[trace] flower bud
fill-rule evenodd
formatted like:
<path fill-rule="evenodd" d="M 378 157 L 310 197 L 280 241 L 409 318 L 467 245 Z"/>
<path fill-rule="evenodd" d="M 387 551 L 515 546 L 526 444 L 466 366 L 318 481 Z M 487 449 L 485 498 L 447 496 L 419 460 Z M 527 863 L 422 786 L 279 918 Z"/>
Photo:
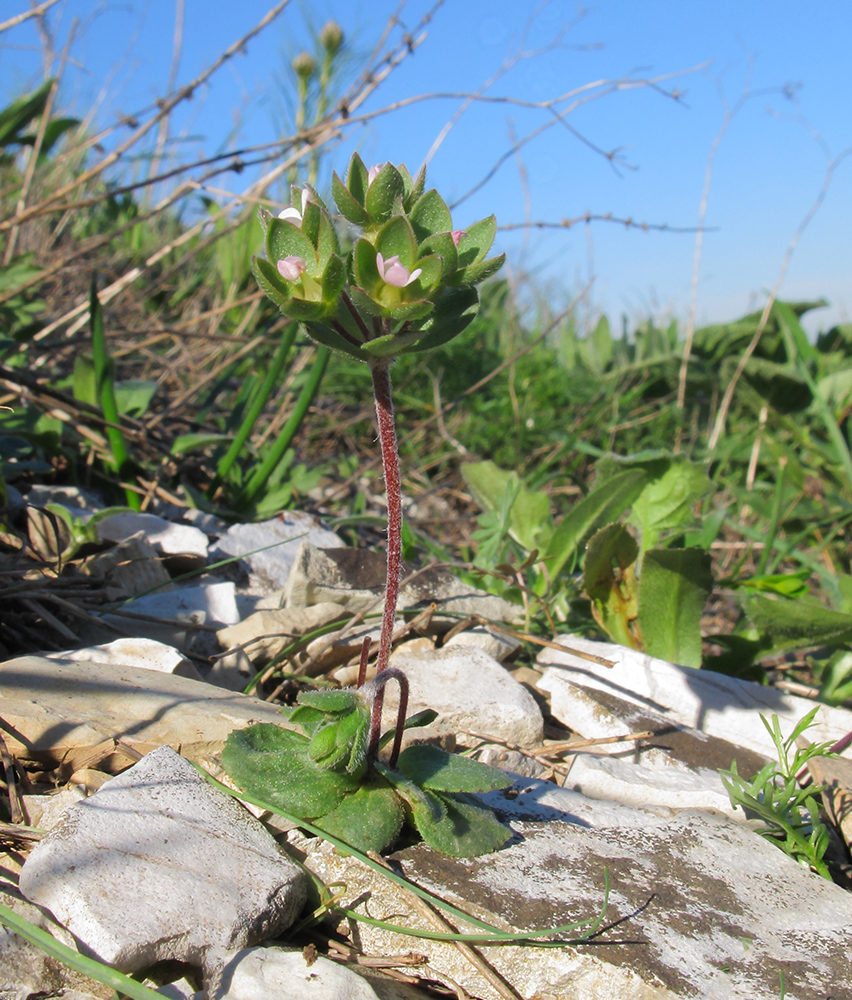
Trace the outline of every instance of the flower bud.
<path fill-rule="evenodd" d="M 317 69 L 315 60 L 308 52 L 303 51 L 294 58 L 291 65 L 293 70 L 302 80 L 307 81 L 311 79 L 316 73 Z"/>
<path fill-rule="evenodd" d="M 336 22 L 330 19 L 321 30 L 319 36 L 320 43 L 327 53 L 332 56 L 336 54 L 342 46 L 344 41 L 344 35 L 340 25 Z"/>
<path fill-rule="evenodd" d="M 302 274 L 306 269 L 306 262 L 303 258 L 296 256 L 289 256 L 277 262 L 277 269 L 281 276 L 286 280 L 292 282 L 298 281 Z"/>

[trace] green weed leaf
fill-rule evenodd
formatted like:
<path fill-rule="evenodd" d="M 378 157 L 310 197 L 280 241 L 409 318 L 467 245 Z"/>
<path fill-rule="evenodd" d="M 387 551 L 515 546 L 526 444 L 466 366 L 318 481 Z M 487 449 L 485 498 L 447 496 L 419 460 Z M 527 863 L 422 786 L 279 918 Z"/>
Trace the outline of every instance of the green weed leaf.
<path fill-rule="evenodd" d="M 702 660 L 701 618 L 713 585 L 710 554 L 699 548 L 683 549 L 654 549 L 646 552 L 643 558 L 639 591 L 639 626 L 646 652 L 655 657 L 686 666 L 700 668 Z"/>
<path fill-rule="evenodd" d="M 449 753 L 435 746 L 426 744 L 411 746 L 401 753 L 397 763 L 397 769 L 417 785 L 427 790 L 438 792 L 484 792 L 508 787 L 512 782 L 505 772 L 472 759 Z"/>

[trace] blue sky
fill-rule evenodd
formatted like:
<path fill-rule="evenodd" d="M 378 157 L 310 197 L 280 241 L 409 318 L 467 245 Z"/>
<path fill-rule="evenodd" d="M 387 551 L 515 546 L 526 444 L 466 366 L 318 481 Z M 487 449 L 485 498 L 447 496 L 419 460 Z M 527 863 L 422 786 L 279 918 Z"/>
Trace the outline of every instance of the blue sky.
<path fill-rule="evenodd" d="M 729 109 L 749 90 L 717 150 L 709 201 L 698 297 L 698 322 L 722 321 L 763 305 L 766 291 L 775 284 L 787 245 L 820 190 L 827 162 L 852 146 L 852 79 L 848 60 L 852 7 L 848 1 L 738 0 L 599 0 L 584 9 L 562 0 L 447 0 L 430 23 L 427 39 L 366 105 L 374 110 L 406 97 L 437 91 L 475 91 L 516 52 L 525 26 L 532 17 L 526 48 L 540 53 L 518 61 L 487 93 L 540 102 L 600 79 L 642 78 L 681 73 L 666 84 L 683 92 L 679 102 L 648 88 L 622 90 L 580 106 L 568 119 L 573 129 L 601 150 L 619 149 L 627 164 L 617 169 L 563 126 L 551 127 L 502 166 L 485 187 L 459 204 L 453 216 L 460 227 L 494 211 L 500 224 L 561 220 L 592 211 L 677 227 L 696 226 L 708 154 Z M 556 301 L 567 298 L 594 276 L 589 305 L 614 320 L 687 315 L 696 241 L 693 234 L 642 232 L 603 222 L 566 231 L 502 231 L 497 238 L 516 272 L 529 271 Z M 399 0 L 293 0 L 283 13 L 174 117 L 173 130 L 186 154 L 274 140 L 287 106 L 285 63 L 307 42 L 307 27 L 335 17 L 345 29 L 353 70 L 370 50 Z M 59 0 L 51 21 L 61 48 L 74 18 L 79 18 L 62 97 L 77 114 L 95 105 L 100 123 L 142 108 L 164 92 L 172 55 L 176 0 Z M 796 249 L 780 296 L 790 299 L 826 297 L 832 304 L 807 322 L 811 331 L 852 319 L 852 154 L 839 164 L 824 202 Z M 486 176 L 510 144 L 510 134 L 524 135 L 549 119 L 546 111 L 497 103 L 473 106 L 457 123 L 430 163 L 429 180 L 452 202 Z M 328 166 L 342 171 L 352 148 L 359 148 L 367 163 L 392 159 L 416 169 L 461 101 L 442 98 L 380 117 L 334 152 Z M 189 81 L 263 16 L 272 0 L 187 0 L 179 82 Z M 40 78 L 37 38 L 31 22 L 0 35 L 0 93 L 6 102 Z M 401 17 L 413 29 L 428 3 L 410 0 Z M 4 3 L 3 18 L 27 7 L 24 0 Z M 230 175 L 219 182 L 238 190 L 241 180 Z"/>

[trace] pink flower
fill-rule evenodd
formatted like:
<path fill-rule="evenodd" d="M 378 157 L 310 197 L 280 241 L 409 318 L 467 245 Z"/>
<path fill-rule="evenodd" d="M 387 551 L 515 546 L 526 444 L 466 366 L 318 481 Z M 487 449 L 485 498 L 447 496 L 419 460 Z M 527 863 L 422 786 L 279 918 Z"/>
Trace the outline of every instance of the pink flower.
<path fill-rule="evenodd" d="M 306 186 L 301 193 L 301 211 L 294 207 L 289 207 L 279 212 L 278 218 L 285 221 L 289 221 L 298 226 L 301 224 L 306 207 L 311 198 L 311 192 Z"/>
<path fill-rule="evenodd" d="M 391 256 L 386 261 L 381 253 L 377 253 L 377 265 L 380 276 L 385 283 L 394 287 L 403 288 L 415 281 L 422 274 L 422 269 L 418 268 L 409 273 L 408 269 L 400 263 L 398 255 Z"/>
<path fill-rule="evenodd" d="M 458 230 L 452 230 L 451 237 L 455 246 L 458 247 L 460 242 L 461 238 L 467 235 L 466 231 Z"/>
<path fill-rule="evenodd" d="M 368 173 L 368 187 L 369 187 L 381 171 L 385 164 L 386 163 L 379 163 L 369 168 Z"/>
<path fill-rule="evenodd" d="M 282 277 L 291 282 L 298 281 L 301 275 L 306 269 L 307 265 L 305 260 L 297 256 L 289 256 L 277 262 L 277 268 Z"/>

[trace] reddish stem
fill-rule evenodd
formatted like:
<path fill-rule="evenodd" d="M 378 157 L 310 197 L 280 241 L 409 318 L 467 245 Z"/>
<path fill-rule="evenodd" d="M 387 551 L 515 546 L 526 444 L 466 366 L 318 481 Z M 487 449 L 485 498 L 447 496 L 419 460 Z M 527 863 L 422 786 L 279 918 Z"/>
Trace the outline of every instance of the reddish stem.
<path fill-rule="evenodd" d="M 376 675 L 363 689 L 364 694 L 373 696 L 373 706 L 383 701 L 384 689 L 389 680 L 396 679 L 400 687 L 396 726 L 393 744 L 389 762 L 391 768 L 395 767 L 399 756 L 408 705 L 409 693 L 409 687 L 408 680 L 405 674 L 397 668 L 390 667 L 381 675 Z M 368 760 L 375 760 L 378 755 L 380 732 L 379 725 L 373 726 L 374 716 L 371 716 L 371 725 L 368 743 Z"/>
<path fill-rule="evenodd" d="M 387 668 L 391 651 L 391 645 L 400 585 L 402 540 L 402 505 L 399 461 L 395 431 L 390 372 L 390 361 L 384 359 L 374 363 L 371 367 L 387 500 L 388 535 L 386 588 L 377 662 L 377 675 Z M 370 747 L 367 758 L 373 760 L 377 751 L 383 699 L 383 687 L 380 687 L 372 706 Z"/>

